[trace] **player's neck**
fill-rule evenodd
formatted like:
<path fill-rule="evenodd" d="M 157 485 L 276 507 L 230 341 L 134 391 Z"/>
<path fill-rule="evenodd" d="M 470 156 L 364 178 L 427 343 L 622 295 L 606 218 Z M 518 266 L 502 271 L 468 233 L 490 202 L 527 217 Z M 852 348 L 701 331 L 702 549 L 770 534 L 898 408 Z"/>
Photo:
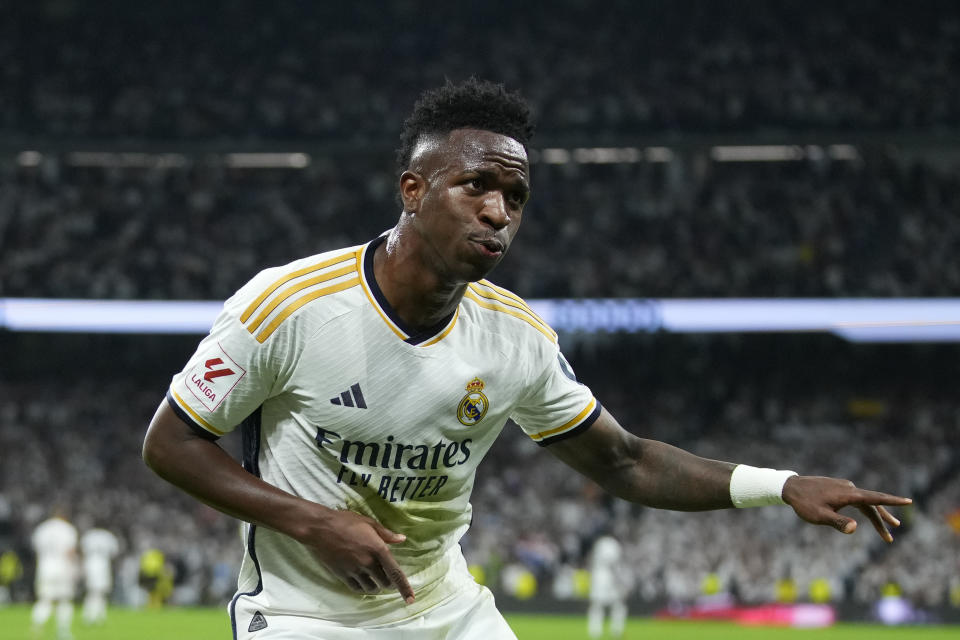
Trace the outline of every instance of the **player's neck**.
<path fill-rule="evenodd" d="M 412 327 L 421 329 L 432 327 L 449 315 L 457 308 L 466 290 L 466 283 L 445 282 L 438 274 L 426 268 L 413 256 L 404 254 L 402 250 L 391 250 L 387 241 L 378 246 L 374 255 L 374 276 L 383 294 L 393 309 L 405 323 Z"/>

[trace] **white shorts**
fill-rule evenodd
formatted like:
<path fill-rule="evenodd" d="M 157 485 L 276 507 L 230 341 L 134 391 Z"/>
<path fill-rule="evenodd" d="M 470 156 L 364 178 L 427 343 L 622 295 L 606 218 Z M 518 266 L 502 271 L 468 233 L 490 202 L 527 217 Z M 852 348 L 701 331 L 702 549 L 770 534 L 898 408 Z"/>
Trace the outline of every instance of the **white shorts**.
<path fill-rule="evenodd" d="M 84 571 L 85 585 L 87 591 L 108 592 L 112 589 L 112 574 L 109 566 L 101 566 L 86 566 Z"/>
<path fill-rule="evenodd" d="M 621 588 L 615 588 L 611 586 L 610 588 L 591 589 L 589 596 L 589 601 L 607 605 L 626 600 L 626 591 Z"/>
<path fill-rule="evenodd" d="M 51 600 L 55 601 L 68 600 L 72 600 L 75 596 L 76 590 L 73 578 L 64 578 L 57 580 L 49 580 L 37 581 L 35 585 L 37 598 L 41 600 Z"/>
<path fill-rule="evenodd" d="M 414 617 L 394 623 L 370 627 L 348 627 L 314 618 L 285 615 L 260 614 L 241 598 L 236 604 L 234 622 L 234 640 L 473 640 L 518 640 L 496 607 L 493 595 L 487 588 L 476 584 L 470 584 L 459 593 Z"/>

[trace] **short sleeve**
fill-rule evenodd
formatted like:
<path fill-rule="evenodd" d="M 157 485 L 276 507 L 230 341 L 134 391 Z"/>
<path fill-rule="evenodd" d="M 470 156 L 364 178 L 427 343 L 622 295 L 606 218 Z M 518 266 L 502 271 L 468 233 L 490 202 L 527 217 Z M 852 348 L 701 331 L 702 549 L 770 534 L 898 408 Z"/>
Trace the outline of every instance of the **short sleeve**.
<path fill-rule="evenodd" d="M 531 439 L 541 445 L 547 445 L 576 435 L 584 431 L 599 417 L 601 408 L 589 388 L 578 382 L 571 367 L 560 351 L 556 351 L 556 355 L 531 387 L 527 394 L 514 410 L 511 417 Z"/>
<path fill-rule="evenodd" d="M 167 395 L 168 402 L 178 415 L 202 435 L 214 438 L 230 432 L 269 398 L 275 390 L 283 359 L 282 353 L 278 353 L 278 345 L 282 346 L 282 337 L 275 336 L 265 344 L 257 341 L 246 329 L 230 308 L 229 302 L 215 322 L 211 332 L 203 339 L 183 370 L 174 376 Z"/>

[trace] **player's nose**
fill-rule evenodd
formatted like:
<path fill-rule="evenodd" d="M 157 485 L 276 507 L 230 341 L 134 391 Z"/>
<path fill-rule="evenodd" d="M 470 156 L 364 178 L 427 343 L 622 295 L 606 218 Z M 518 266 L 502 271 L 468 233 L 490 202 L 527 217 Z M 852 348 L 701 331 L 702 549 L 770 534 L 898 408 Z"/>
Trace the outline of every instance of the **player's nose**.
<path fill-rule="evenodd" d="M 498 230 L 506 226 L 510 223 L 510 218 L 505 197 L 500 191 L 491 191 L 485 199 L 480 214 L 481 220 Z"/>

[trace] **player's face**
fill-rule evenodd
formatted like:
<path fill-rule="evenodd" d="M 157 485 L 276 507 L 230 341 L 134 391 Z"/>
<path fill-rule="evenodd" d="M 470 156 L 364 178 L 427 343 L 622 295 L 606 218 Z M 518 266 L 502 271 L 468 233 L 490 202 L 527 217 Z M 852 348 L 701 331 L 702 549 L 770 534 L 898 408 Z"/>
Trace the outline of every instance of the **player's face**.
<path fill-rule="evenodd" d="M 416 171 L 403 174 L 401 185 L 406 210 L 412 214 L 412 222 L 422 242 L 425 260 L 443 280 L 460 283 L 481 279 L 498 264 L 508 249 L 518 229 L 523 209 L 530 193 L 528 160 L 523 146 L 512 138 L 491 132 L 472 129 L 461 129 L 417 147 L 412 164 Z"/>

